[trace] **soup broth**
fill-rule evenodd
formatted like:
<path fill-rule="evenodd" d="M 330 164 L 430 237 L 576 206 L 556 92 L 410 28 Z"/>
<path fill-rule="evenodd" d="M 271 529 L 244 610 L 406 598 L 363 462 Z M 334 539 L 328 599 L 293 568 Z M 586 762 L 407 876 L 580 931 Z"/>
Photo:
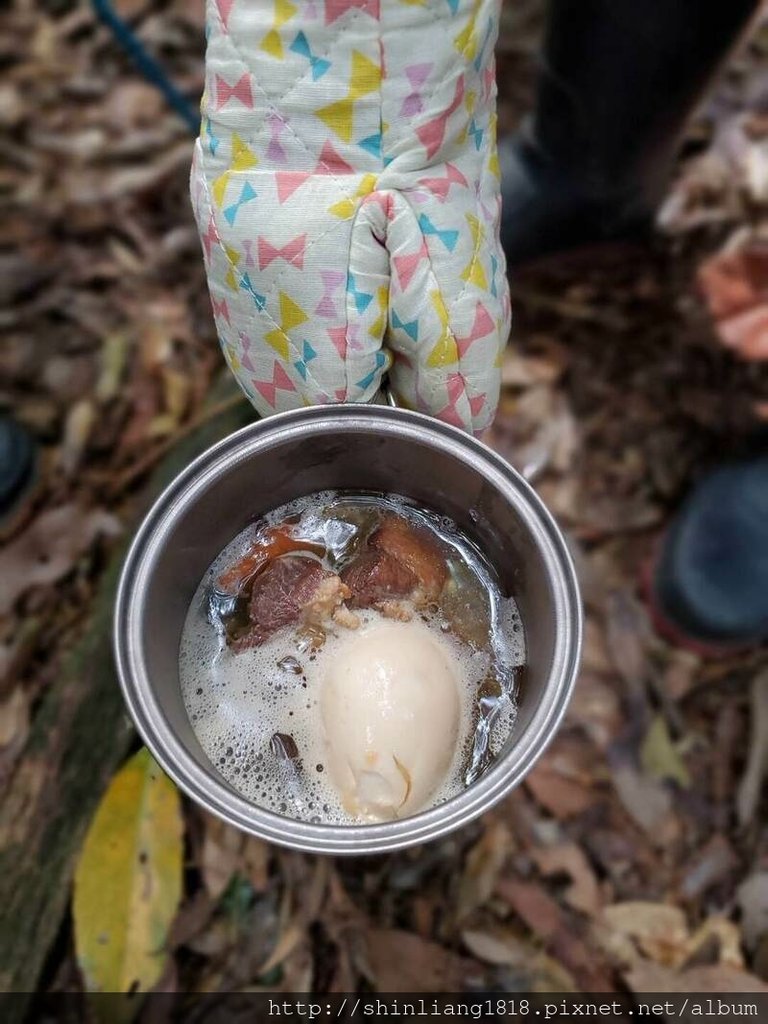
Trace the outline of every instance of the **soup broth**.
<path fill-rule="evenodd" d="M 325 491 L 284 505 L 243 530 L 209 567 L 191 602 L 180 644 L 180 679 L 183 698 L 194 732 L 210 761 L 231 786 L 249 800 L 273 812 L 303 820 L 333 824 L 355 824 L 363 820 L 343 798 L 329 771 L 329 746 L 320 706 L 333 666 L 366 637 L 386 636 L 426 644 L 451 667 L 458 695 L 458 732 L 441 777 L 424 802 L 410 809 L 406 800 L 402 816 L 436 805 L 460 793 L 490 767 L 511 733 L 516 716 L 516 675 L 525 660 L 524 630 L 513 598 L 502 594 L 494 572 L 476 546 L 450 521 L 399 496 Z"/>

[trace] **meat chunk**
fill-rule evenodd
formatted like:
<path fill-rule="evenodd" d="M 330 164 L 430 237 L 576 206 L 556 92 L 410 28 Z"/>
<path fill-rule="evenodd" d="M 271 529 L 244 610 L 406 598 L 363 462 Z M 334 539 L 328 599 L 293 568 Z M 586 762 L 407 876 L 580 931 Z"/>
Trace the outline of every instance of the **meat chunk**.
<path fill-rule="evenodd" d="M 445 555 L 440 545 L 426 530 L 412 524 L 399 516 L 389 515 L 371 537 L 369 543 L 371 547 L 390 556 L 411 572 L 417 578 L 426 601 L 433 601 L 438 597 L 448 576 Z"/>
<path fill-rule="evenodd" d="M 292 552 L 301 551 L 309 551 L 322 556 L 325 551 L 324 546 L 310 541 L 294 538 L 288 528 L 284 526 L 266 528 L 247 552 L 233 565 L 222 574 L 218 581 L 218 587 L 226 593 L 239 594 L 245 589 L 249 581 L 259 573 L 270 561 Z"/>
<path fill-rule="evenodd" d="M 383 551 L 370 551 L 361 555 L 341 573 L 341 578 L 351 592 L 349 603 L 351 607 L 365 608 L 370 607 L 382 600 L 404 597 L 411 594 L 418 583 L 417 577 L 403 564 Z"/>
<path fill-rule="evenodd" d="M 308 611 L 318 611 L 324 605 L 313 606 L 313 602 L 327 589 L 330 581 L 340 582 L 335 574 L 323 568 L 320 563 L 311 558 L 298 556 L 284 556 L 271 562 L 254 580 L 248 609 L 250 624 L 245 633 L 233 642 L 232 646 L 237 650 L 243 650 L 263 643 L 280 628 L 300 621 Z M 332 589 L 341 602 L 344 591 L 335 584 Z M 328 607 L 328 595 L 325 594 L 325 607 Z"/>

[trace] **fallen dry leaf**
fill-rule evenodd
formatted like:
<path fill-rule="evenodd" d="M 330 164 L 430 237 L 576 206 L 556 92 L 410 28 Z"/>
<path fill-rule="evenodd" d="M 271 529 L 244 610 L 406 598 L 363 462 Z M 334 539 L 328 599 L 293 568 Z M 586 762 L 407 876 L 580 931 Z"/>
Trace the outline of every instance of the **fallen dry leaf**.
<path fill-rule="evenodd" d="M 629 765 L 615 766 L 612 775 L 612 781 L 624 808 L 632 819 L 648 834 L 652 841 L 658 844 L 664 844 L 676 828 L 672 813 L 672 802 L 669 794 L 662 784 L 655 780 L 641 774 Z"/>
<path fill-rule="evenodd" d="M 609 678 L 605 678 L 588 670 L 582 669 L 566 714 L 566 722 L 578 726 L 601 752 L 605 752 L 621 730 L 623 722 L 619 697 Z"/>
<path fill-rule="evenodd" d="M 281 933 L 275 946 L 266 961 L 263 962 L 257 971 L 257 975 L 266 975 L 296 950 L 306 937 L 306 928 L 300 922 L 291 922 Z"/>
<path fill-rule="evenodd" d="M 709 966 L 714 964 L 736 968 L 740 970 L 744 968 L 744 961 L 741 950 L 741 936 L 739 928 L 733 922 L 722 916 L 714 915 L 706 918 L 689 939 L 687 955 L 685 959 L 685 968 L 689 969 L 695 966 Z M 702 962 L 703 956 L 707 959 Z"/>
<path fill-rule="evenodd" d="M 736 994 L 755 993 L 768 993 L 768 985 L 750 973 L 726 966 L 698 967 L 679 972 L 645 961 L 636 963 L 624 976 L 626 981 L 632 991 L 638 993 L 732 993 Z"/>
<path fill-rule="evenodd" d="M 605 964 L 601 958 L 595 955 L 595 947 L 589 947 L 578 933 L 571 929 L 566 915 L 544 887 L 536 883 L 520 882 L 513 879 L 501 879 L 497 886 L 497 893 L 514 911 L 544 945 L 550 955 L 563 965 L 575 980 L 577 987 L 587 991 L 610 991 L 613 987 Z"/>
<path fill-rule="evenodd" d="M 697 676 L 701 666 L 701 657 L 695 653 L 679 649 L 670 649 L 664 671 L 662 683 L 664 691 L 672 701 L 678 701 L 685 697 L 695 686 Z"/>
<path fill-rule="evenodd" d="M 497 884 L 497 893 L 514 911 L 535 935 L 545 941 L 553 937 L 562 928 L 562 913 L 558 905 L 547 892 L 545 888 L 537 883 L 524 882 L 509 878 L 501 878 Z"/>
<path fill-rule="evenodd" d="M 535 992 L 568 992 L 578 990 L 574 979 L 561 963 L 524 942 L 507 929 L 496 926 L 486 930 L 465 930 L 462 934 L 462 941 L 471 954 L 481 961 L 497 967 L 513 968 L 516 982 L 521 990 Z"/>
<path fill-rule="evenodd" d="M 608 650 L 614 666 L 634 693 L 640 686 L 648 675 L 647 656 L 648 642 L 650 631 L 647 613 L 633 596 L 625 590 L 615 590 L 608 595 L 606 620 L 607 630 L 606 634 Z"/>
<path fill-rule="evenodd" d="M 607 647 L 605 634 L 602 624 L 598 622 L 595 616 L 587 613 L 584 620 L 584 628 L 582 650 L 582 668 L 597 674 L 610 674 L 613 667 L 612 661 Z"/>
<path fill-rule="evenodd" d="M 594 936 L 607 954 L 625 970 L 644 969 L 651 963 L 659 968 L 690 971 L 694 965 L 704 958 L 721 968 L 742 969 L 744 965 L 740 950 L 739 930 L 731 921 L 715 915 L 708 917 L 691 935 L 684 913 L 678 908 L 667 904 L 644 901 L 631 901 L 605 907 L 595 926 Z"/>
<path fill-rule="evenodd" d="M 560 819 L 565 819 L 578 815 L 592 805 L 591 791 L 580 782 L 564 776 L 542 758 L 531 773 L 527 776 L 525 784 L 540 805 Z"/>
<path fill-rule="evenodd" d="M 737 900 L 741 913 L 741 921 L 744 943 L 749 950 L 754 950 L 764 935 L 768 934 L 768 871 L 759 871 L 745 879 L 737 889 Z"/>
<path fill-rule="evenodd" d="M 665 718 L 658 713 L 653 718 L 641 745 L 640 752 L 641 762 L 646 775 L 661 781 L 668 780 L 676 782 L 685 789 L 690 786 L 690 775 L 677 747 L 672 741 Z"/>
<path fill-rule="evenodd" d="M 123 377 L 129 350 L 129 341 L 125 334 L 118 333 L 107 334 L 103 341 L 100 357 L 100 370 L 95 389 L 95 397 L 100 403 L 105 403 L 113 399 L 118 392 Z"/>
<path fill-rule="evenodd" d="M 753 819 L 763 792 L 763 784 L 768 772 L 768 670 L 763 670 L 753 680 L 750 692 L 750 733 L 747 763 L 737 791 L 736 802 L 739 823 L 743 826 Z"/>
<path fill-rule="evenodd" d="M 172 782 L 165 776 L 144 747 L 116 773 L 93 818 L 78 860 L 74 883 L 73 911 L 77 957 L 87 991 L 131 994 L 151 990 L 160 980 L 168 959 L 167 937 L 181 898 L 183 862 L 183 827 L 180 796 Z M 116 1019 L 124 1017 L 118 1004 L 115 1008 Z"/>
<path fill-rule="evenodd" d="M 560 819 L 566 819 L 576 816 L 591 806 L 595 798 L 593 787 L 595 780 L 591 765 L 591 750 L 582 737 L 561 733 L 553 742 L 539 760 L 531 773 L 526 777 L 525 784 L 538 803 Z"/>
<path fill-rule="evenodd" d="M 121 524 L 116 517 L 100 509 L 86 511 L 74 504 L 51 508 L 44 512 L 15 540 L 0 553 L 0 579 L 4 580 L 0 594 L 0 615 L 9 612 L 19 597 L 36 587 L 55 583 L 69 573 L 79 558 L 87 551 L 96 539 L 102 536 L 114 537 L 121 532 Z"/>
<path fill-rule="evenodd" d="M 24 745 L 29 729 L 29 696 L 23 687 L 17 686 L 0 703 L 0 748 L 4 748 L 10 745 L 19 746 Z"/>
<path fill-rule="evenodd" d="M 96 419 L 96 410 L 91 398 L 84 398 L 72 405 L 67 414 L 64 426 L 64 434 L 61 448 L 59 452 L 59 462 L 65 474 L 71 477 L 81 464 L 94 428 Z"/>
<path fill-rule="evenodd" d="M 266 887 L 269 847 L 263 841 L 251 836 L 211 815 L 205 815 L 205 831 L 200 858 L 200 867 L 207 890 L 213 900 L 217 900 L 226 889 L 234 874 L 238 872 L 249 881 L 256 892 L 263 891 Z"/>
<path fill-rule="evenodd" d="M 563 843 L 550 846 L 537 848 L 531 851 L 531 856 L 542 875 L 547 876 L 566 874 L 571 880 L 571 884 L 564 891 L 564 899 L 575 909 L 589 916 L 595 915 L 601 907 L 601 901 L 598 883 L 590 864 L 581 848 L 574 843 Z"/>
<path fill-rule="evenodd" d="M 491 819 L 478 842 L 469 850 L 457 889 L 455 918 L 457 923 L 461 923 L 476 909 L 484 904 L 491 896 L 496 881 L 505 861 L 513 847 L 512 837 L 508 829 L 500 822 Z"/>
<path fill-rule="evenodd" d="M 567 366 L 569 356 L 567 349 L 550 338 L 529 338 L 529 347 L 540 350 L 532 354 L 525 353 L 515 346 L 509 346 L 505 349 L 502 367 L 502 388 L 527 388 L 538 385 L 551 385 L 560 380 Z"/>
<path fill-rule="evenodd" d="M 525 965 L 531 954 L 532 949 L 510 931 L 499 927 L 492 927 L 486 930 L 472 929 L 467 929 L 461 932 L 462 941 L 472 955 L 483 962 L 494 965 L 511 965 L 518 966 Z"/>
<path fill-rule="evenodd" d="M 738 866 L 738 860 L 730 843 L 722 834 L 716 833 L 692 858 L 685 868 L 680 885 L 681 894 L 687 899 L 693 899 L 708 891 L 711 887 L 726 878 Z"/>
<path fill-rule="evenodd" d="M 469 979 L 482 979 L 482 971 L 472 962 L 435 943 L 426 941 L 417 936 L 401 930 L 372 928 L 366 934 L 366 941 L 368 958 L 377 989 L 382 992 L 455 992 L 465 990 Z"/>
<path fill-rule="evenodd" d="M 669 904 L 640 901 L 629 901 L 604 907 L 597 923 L 599 940 L 604 949 L 613 957 L 626 965 L 631 965 L 646 957 L 663 966 L 677 966 L 684 962 L 688 948 L 689 933 L 684 913 L 678 908 Z"/>
<path fill-rule="evenodd" d="M 200 860 L 201 873 L 210 897 L 214 900 L 218 899 L 226 889 L 240 862 L 243 836 L 241 832 L 213 816 L 205 816 L 205 831 Z"/>

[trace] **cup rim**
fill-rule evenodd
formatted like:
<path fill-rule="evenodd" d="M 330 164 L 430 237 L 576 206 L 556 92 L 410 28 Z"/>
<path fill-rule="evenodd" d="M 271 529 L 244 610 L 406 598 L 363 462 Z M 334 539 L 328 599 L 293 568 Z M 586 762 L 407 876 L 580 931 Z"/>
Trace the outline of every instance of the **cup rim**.
<path fill-rule="evenodd" d="M 564 714 L 577 676 L 581 652 L 582 614 L 578 583 L 573 562 L 560 529 L 530 484 L 495 452 L 460 429 L 420 413 L 378 405 L 338 405 L 288 411 L 247 425 L 203 452 L 166 487 L 143 520 L 128 551 L 119 582 L 113 622 L 114 656 L 122 692 L 135 726 L 158 763 L 183 792 L 207 810 L 248 833 L 302 852 L 355 855 L 391 852 L 443 836 L 476 818 L 504 797 L 524 777 L 552 739 Z M 321 433 L 344 431 L 390 432 L 423 443 L 426 431 L 431 444 L 467 463 L 508 499 L 529 532 L 549 572 L 557 624 L 552 666 L 538 706 L 512 747 L 477 782 L 440 805 L 396 821 L 361 825 L 317 824 L 284 817 L 256 805 L 234 791 L 212 767 L 208 772 L 191 754 L 170 725 L 156 696 L 143 654 L 142 627 L 144 595 L 164 542 L 180 515 L 237 462 L 254 457 L 261 450 L 313 431 Z"/>

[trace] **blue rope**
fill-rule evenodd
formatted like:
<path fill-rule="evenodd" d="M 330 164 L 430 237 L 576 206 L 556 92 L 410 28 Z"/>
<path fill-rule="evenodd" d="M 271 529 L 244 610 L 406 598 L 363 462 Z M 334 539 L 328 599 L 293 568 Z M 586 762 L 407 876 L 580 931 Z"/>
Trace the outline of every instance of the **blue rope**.
<path fill-rule="evenodd" d="M 111 0 L 92 0 L 93 6 L 98 16 L 111 31 L 116 39 L 147 80 L 163 94 L 169 104 L 188 125 L 193 134 L 197 135 L 200 125 L 200 118 L 186 98 L 168 77 L 161 65 L 149 54 L 127 23 L 117 15 L 112 6 Z"/>

